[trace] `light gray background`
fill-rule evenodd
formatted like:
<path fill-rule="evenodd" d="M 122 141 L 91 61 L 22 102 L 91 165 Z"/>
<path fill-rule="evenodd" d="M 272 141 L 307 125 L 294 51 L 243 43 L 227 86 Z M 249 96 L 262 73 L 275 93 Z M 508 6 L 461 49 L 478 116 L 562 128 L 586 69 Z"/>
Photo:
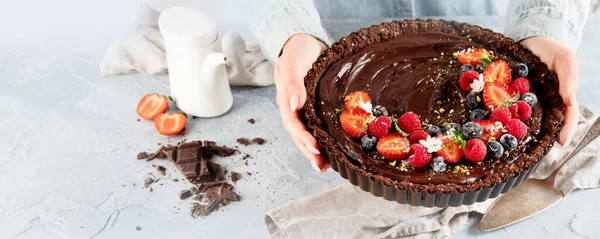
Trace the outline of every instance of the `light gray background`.
<path fill-rule="evenodd" d="M 250 180 L 245 176 L 236 187 L 243 199 L 204 219 L 193 219 L 187 214 L 190 201 L 181 202 L 177 197 L 179 191 L 190 186 L 186 183 L 162 179 L 152 192 L 141 187 L 143 179 L 156 172 L 148 163 L 135 160 L 136 153 L 141 150 L 155 149 L 158 142 L 166 143 L 170 140 L 155 134 L 152 122 L 138 122 L 134 109 L 140 97 L 147 92 L 168 93 L 168 77 L 135 75 L 100 78 L 98 65 L 106 48 L 131 18 L 135 11 L 133 2 L 113 0 L 101 1 L 78 1 L 72 0 L 44 1 L 23 0 L 4 4 L 0 10 L 0 104 L 0 238 L 171 238 L 179 235 L 194 238 L 268 238 L 262 215 L 267 210 L 295 199 L 316 193 L 345 182 L 334 172 L 317 175 L 299 153 L 281 126 L 274 100 L 274 88 L 234 88 L 235 105 L 230 113 L 218 118 L 192 120 L 187 128 L 185 139 L 211 139 L 231 146 L 237 136 L 263 137 L 269 141 L 265 146 L 241 147 L 242 152 L 252 155 L 248 167 L 243 164 L 240 156 L 217 160 L 230 170 L 254 173 Z M 574 192 L 553 208 L 526 222 L 491 233 L 480 233 L 474 230 L 475 215 L 455 238 L 599 238 L 600 189 Z M 597 93 L 600 87 L 597 57 L 600 53 L 600 15 L 593 15 L 585 33 L 579 53 L 582 85 L 579 96 L 581 103 L 590 105 L 595 112 L 600 112 Z M 244 23 L 248 16 L 244 11 L 244 1 L 228 0 L 218 4 L 238 4 L 233 9 L 208 1 L 202 2 L 222 26 L 221 31 L 232 29 L 251 39 Z M 336 38 L 363 26 L 379 23 L 385 19 L 364 19 L 360 20 L 328 20 L 325 25 Z M 497 30 L 502 30 L 503 21 L 495 18 L 478 19 L 458 19 L 475 22 Z M 181 178 L 167 161 L 155 161 L 151 163 L 167 166 L 168 174 Z M 258 119 L 254 126 L 245 122 L 251 117 Z M 170 141 L 175 142 L 184 137 L 176 137 Z M 136 226 L 142 227 L 142 231 L 135 231 Z"/>

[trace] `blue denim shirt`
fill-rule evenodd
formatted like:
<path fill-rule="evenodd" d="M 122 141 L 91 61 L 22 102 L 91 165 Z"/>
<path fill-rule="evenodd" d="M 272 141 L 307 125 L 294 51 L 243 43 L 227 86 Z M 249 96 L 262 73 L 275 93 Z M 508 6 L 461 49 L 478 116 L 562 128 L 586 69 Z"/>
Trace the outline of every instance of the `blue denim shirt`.
<path fill-rule="evenodd" d="M 313 1 L 307 0 L 252 0 L 253 28 L 264 52 L 271 61 L 275 62 L 284 44 L 292 35 L 300 33 L 310 34 L 321 40 L 328 45 L 333 43 L 321 25 L 320 19 L 371 18 L 416 18 L 454 16 L 475 16 L 498 15 L 501 11 L 494 0 L 455 0 L 451 1 L 441 0 L 317 0 Z M 542 35 L 551 38 L 575 51 L 581 39 L 581 34 L 586 22 L 590 5 L 590 0 L 510 0 L 506 12 L 507 21 L 505 35 L 518 41 L 534 36 Z"/>

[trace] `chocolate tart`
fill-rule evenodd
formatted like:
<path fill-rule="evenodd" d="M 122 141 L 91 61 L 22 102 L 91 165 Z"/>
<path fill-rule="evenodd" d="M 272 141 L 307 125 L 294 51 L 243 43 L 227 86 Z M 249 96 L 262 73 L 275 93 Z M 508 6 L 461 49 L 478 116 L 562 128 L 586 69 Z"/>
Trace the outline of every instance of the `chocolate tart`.
<path fill-rule="evenodd" d="M 481 27 L 453 21 L 433 20 L 406 20 L 383 23 L 358 30 L 335 43 L 320 56 L 309 71 L 305 79 L 307 100 L 302 110 L 303 119 L 308 128 L 319 142 L 323 154 L 338 173 L 353 184 L 372 194 L 398 203 L 430 207 L 440 207 L 468 205 L 496 197 L 518 185 L 529 176 L 556 141 L 564 119 L 564 105 L 559 95 L 557 77 L 531 52 L 503 35 Z M 452 53 L 471 47 L 484 48 L 493 52 L 498 59 L 503 59 L 511 65 L 520 62 L 528 66 L 531 91 L 537 95 L 539 102 L 533 109 L 533 117 L 526 122 L 530 130 L 518 148 L 502 158 L 471 165 L 467 171 L 462 172 L 434 173 L 424 170 L 403 171 L 361 150 L 361 146 L 342 130 L 336 111 L 343 103 L 344 96 L 356 90 L 363 90 L 370 94 L 374 105 L 384 105 L 394 116 L 410 110 L 417 113 L 423 121 L 434 123 L 447 122 L 464 122 L 468 116 L 464 99 L 466 94 L 460 91 L 458 85 L 458 70 L 460 66 Z M 445 108 L 442 113 L 436 108 Z M 436 105 L 441 100 L 445 103 Z"/>

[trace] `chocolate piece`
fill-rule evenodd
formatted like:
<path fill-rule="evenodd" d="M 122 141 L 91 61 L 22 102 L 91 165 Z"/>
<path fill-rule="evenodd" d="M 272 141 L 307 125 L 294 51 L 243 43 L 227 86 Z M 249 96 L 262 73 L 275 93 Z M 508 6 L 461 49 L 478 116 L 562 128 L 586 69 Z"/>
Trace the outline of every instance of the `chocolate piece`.
<path fill-rule="evenodd" d="M 177 182 L 180 180 L 176 178 L 173 178 L 172 181 Z"/>
<path fill-rule="evenodd" d="M 248 176 L 251 176 L 253 174 L 250 172 L 246 172 Z"/>
<path fill-rule="evenodd" d="M 136 228 L 136 231 L 141 231 L 142 228 L 140 226 L 136 226 L 135 230 Z M 139 119 L 138 120 L 139 122 Z"/>
<path fill-rule="evenodd" d="M 207 182 L 211 180 L 210 170 L 209 169 L 208 164 L 206 160 L 202 160 L 204 161 L 201 161 L 200 166 L 201 168 L 199 177 L 198 181 L 202 183 L 203 182 Z"/>
<path fill-rule="evenodd" d="M 233 191 L 233 186 L 229 184 L 225 183 L 223 184 L 222 184 L 218 187 L 212 187 L 205 190 L 205 196 L 209 202 L 223 202 L 221 203 L 226 204 L 230 201 L 239 201 L 240 199 L 238 195 L 234 192 Z"/>
<path fill-rule="evenodd" d="M 144 182 L 144 187 L 147 188 L 153 183 L 155 182 L 155 180 L 151 178 L 146 178 Z"/>
<path fill-rule="evenodd" d="M 155 164 L 154 168 L 155 167 L 157 171 L 159 171 L 160 174 L 164 176 L 165 176 L 166 168 L 162 166 L 158 165 L 157 167 Z"/>
<path fill-rule="evenodd" d="M 181 191 L 179 196 L 180 200 L 184 200 L 192 196 L 192 191 L 190 190 L 183 190 Z"/>
<path fill-rule="evenodd" d="M 249 145 L 249 139 L 244 137 L 240 137 L 242 138 L 239 138 L 235 141 L 238 143 L 244 145 Z"/>
<path fill-rule="evenodd" d="M 137 160 L 144 159 L 148 158 L 148 154 L 145 152 L 140 152 L 139 154 L 138 152 L 137 159 L 139 159 Z"/>
<path fill-rule="evenodd" d="M 254 124 L 256 122 L 254 118 L 250 118 L 248 121 L 249 123 Z"/>
<path fill-rule="evenodd" d="M 253 143 L 261 145 L 263 144 L 265 140 L 261 138 L 254 138 L 252 141 Z"/>
<path fill-rule="evenodd" d="M 208 161 L 207 164 L 208 167 L 211 172 L 212 178 L 216 179 L 214 180 L 216 181 L 220 181 L 224 180 L 224 178 L 221 165 L 213 162 Z"/>
<path fill-rule="evenodd" d="M 242 158 L 244 160 L 245 160 L 251 157 L 250 156 L 249 154 L 245 154 Z"/>
<path fill-rule="evenodd" d="M 190 211 L 190 215 L 194 218 L 202 217 L 207 216 L 212 212 L 218 208 L 220 204 L 220 202 L 212 202 L 211 204 L 207 205 L 201 205 L 198 203 L 193 203 L 191 208 Z"/>
<path fill-rule="evenodd" d="M 206 165 L 206 161 L 202 159 L 202 142 L 198 141 L 193 141 L 191 142 L 183 143 L 176 147 L 172 147 L 166 148 L 163 151 L 170 161 L 172 161 L 190 182 L 195 184 L 199 182 L 205 182 L 210 180 L 210 174 Z"/>
<path fill-rule="evenodd" d="M 202 201 L 204 197 L 203 196 L 202 194 L 196 194 L 196 196 L 191 199 L 198 201 Z"/>
<path fill-rule="evenodd" d="M 166 158 L 166 154 L 164 152 L 165 147 L 163 146 L 161 146 L 157 151 L 149 155 L 149 157 L 145 160 L 149 161 L 157 158 L 162 159 Z"/>
<path fill-rule="evenodd" d="M 237 172 L 232 172 L 230 178 L 231 176 L 231 180 L 234 184 L 240 179 L 241 175 Z"/>

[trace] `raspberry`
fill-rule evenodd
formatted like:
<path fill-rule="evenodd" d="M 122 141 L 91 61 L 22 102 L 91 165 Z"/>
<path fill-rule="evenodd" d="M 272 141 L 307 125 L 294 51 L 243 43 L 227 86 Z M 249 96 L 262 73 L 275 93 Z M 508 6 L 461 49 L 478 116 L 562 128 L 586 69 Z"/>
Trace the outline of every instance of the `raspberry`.
<path fill-rule="evenodd" d="M 523 137 L 527 134 L 527 126 L 521 121 L 517 119 L 510 119 L 505 126 L 507 133 L 512 135 L 518 139 L 522 138 Z"/>
<path fill-rule="evenodd" d="M 416 168 L 419 168 L 427 166 L 432 160 L 432 156 L 427 150 L 425 147 L 419 144 L 414 144 L 410 146 L 409 159 L 408 157 L 409 164 Z"/>
<path fill-rule="evenodd" d="M 430 134 L 424 131 L 419 130 L 414 132 L 410 135 L 409 140 L 411 144 L 418 144 L 420 140 L 426 140 L 428 135 L 429 137 L 430 135 Z"/>
<path fill-rule="evenodd" d="M 479 78 L 479 73 L 476 71 L 471 70 L 464 72 L 460 77 L 460 78 L 459 82 L 461 87 L 463 90 L 468 92 L 472 91 L 472 89 L 470 85 L 474 80 L 478 80 Z"/>
<path fill-rule="evenodd" d="M 512 115 L 508 108 L 499 108 L 497 109 L 495 109 L 491 114 L 489 118 L 492 121 L 498 121 L 502 123 L 504 126 L 512 117 Z"/>
<path fill-rule="evenodd" d="M 513 118 L 518 119 L 522 121 L 524 121 L 530 118 L 532 114 L 532 110 L 530 106 L 527 102 L 521 100 L 512 104 L 509 108 L 509 110 Z"/>
<path fill-rule="evenodd" d="M 482 140 L 478 139 L 472 139 L 467 142 L 464 155 L 467 160 L 474 162 L 480 162 L 485 158 L 487 151 L 485 143 Z"/>
<path fill-rule="evenodd" d="M 518 78 L 512 82 L 511 85 L 510 85 L 513 90 L 517 92 L 521 95 L 525 94 L 525 93 L 529 92 L 530 88 L 530 86 L 528 80 L 524 78 Z"/>
<path fill-rule="evenodd" d="M 416 131 L 421 130 L 421 123 L 419 117 L 415 113 L 411 112 L 408 112 L 404 114 L 397 120 L 398 127 L 405 133 L 411 134 Z"/>
<path fill-rule="evenodd" d="M 388 132 L 392 125 L 392 121 L 390 117 L 384 116 L 380 116 L 375 119 L 369 123 L 368 128 L 368 132 L 374 136 L 378 138 L 385 136 Z"/>

